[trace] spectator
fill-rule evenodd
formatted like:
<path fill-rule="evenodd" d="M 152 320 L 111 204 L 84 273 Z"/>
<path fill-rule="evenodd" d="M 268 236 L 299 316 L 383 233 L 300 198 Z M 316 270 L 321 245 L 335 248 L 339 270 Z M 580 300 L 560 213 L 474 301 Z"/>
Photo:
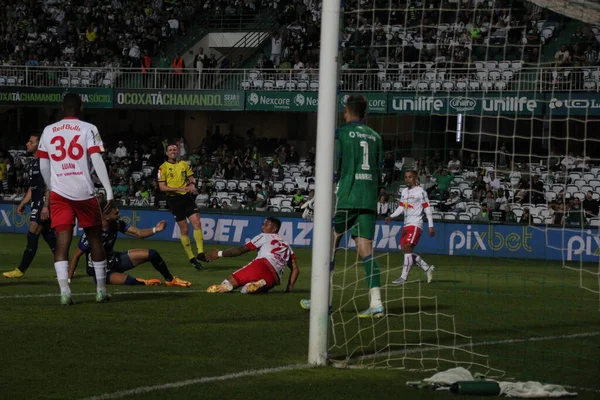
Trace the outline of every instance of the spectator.
<path fill-rule="evenodd" d="M 520 219 L 519 223 L 521 224 L 532 225 L 532 216 L 528 207 L 526 207 L 523 209 L 523 213 Z"/>
<path fill-rule="evenodd" d="M 305 196 L 302 194 L 302 190 L 300 189 L 296 189 L 296 191 L 292 199 L 292 204 L 296 211 L 300 212 L 300 207 L 301 207 L 305 200 Z"/>
<path fill-rule="evenodd" d="M 593 199 L 593 193 L 592 191 L 588 191 L 582 205 L 585 213 L 585 217 L 588 218 L 594 218 L 598 217 L 600 204 L 597 200 Z"/>
<path fill-rule="evenodd" d="M 501 188 L 498 192 L 498 195 L 495 201 L 496 207 L 501 211 L 505 211 L 508 204 L 508 200 L 505 195 L 505 191 Z"/>
<path fill-rule="evenodd" d="M 377 216 L 382 217 L 387 217 L 389 214 L 389 204 L 385 195 L 379 196 L 379 200 L 377 204 Z"/>
<path fill-rule="evenodd" d="M 537 174 L 535 174 L 532 179 L 531 184 L 531 202 L 535 204 L 540 204 L 545 202 L 544 191 L 544 187 L 543 182 L 540 180 L 540 176 Z"/>
<path fill-rule="evenodd" d="M 448 170 L 440 168 L 434 173 L 433 177 L 436 181 L 437 189 L 443 194 L 448 191 L 449 188 L 454 177 L 452 173 L 449 174 Z"/>
<path fill-rule="evenodd" d="M 205 80 L 203 74 L 204 67 L 208 62 L 208 56 L 204 52 L 203 46 L 198 49 L 198 54 L 194 58 L 193 65 L 197 73 L 198 78 L 197 85 L 198 89 L 203 89 L 205 86 L 204 82 Z"/>
<path fill-rule="evenodd" d="M 509 165 L 511 160 L 510 159 L 510 154 L 508 151 L 505 143 L 502 143 L 502 144 L 498 153 L 497 164 L 499 168 L 505 167 Z"/>
<path fill-rule="evenodd" d="M 487 186 L 483 179 L 483 176 L 479 173 L 476 179 L 473 183 L 471 187 L 472 191 L 472 197 L 474 201 L 481 201 L 481 200 L 484 196 L 486 192 Z"/>
<path fill-rule="evenodd" d="M 261 184 L 256 184 L 255 186 L 256 194 L 256 198 L 253 204 L 252 203 L 252 208 L 256 210 L 257 211 L 266 211 L 267 209 L 268 199 L 268 195 L 266 191 Z"/>
<path fill-rule="evenodd" d="M 128 157 L 128 153 L 123 141 L 120 141 L 119 140 L 117 149 L 115 151 L 115 156 L 120 159 Z"/>
<path fill-rule="evenodd" d="M 218 198 L 214 197 L 211 200 L 210 204 L 209 204 L 208 208 L 213 209 L 220 209 L 221 207 L 221 205 L 219 203 Z"/>
<path fill-rule="evenodd" d="M 390 194 L 388 197 L 388 213 L 391 214 L 396 210 L 399 204 L 398 203 L 398 202 L 393 194 Z"/>
<path fill-rule="evenodd" d="M 200 208 L 207 207 L 209 201 L 209 197 L 208 188 L 205 186 L 203 186 L 200 191 L 200 192 L 196 197 L 195 202 L 196 206 Z"/>
<path fill-rule="evenodd" d="M 453 155 L 451 159 L 448 163 L 448 170 L 453 173 L 459 172 L 461 167 L 461 163 L 455 155 Z"/>
<path fill-rule="evenodd" d="M 594 66 L 598 64 L 598 53 L 596 50 L 595 51 L 591 45 L 588 45 L 587 49 L 584 54 L 586 64 L 590 66 Z"/>
<path fill-rule="evenodd" d="M 420 183 L 420 186 L 426 191 L 428 195 L 431 195 L 431 192 L 434 187 L 435 187 L 435 183 L 432 181 L 431 176 L 432 175 L 428 175 L 425 177 L 425 181 Z"/>
<path fill-rule="evenodd" d="M 426 167 L 423 159 L 419 159 L 417 162 L 415 171 L 416 171 L 419 182 L 425 182 L 427 176 L 430 175 L 429 169 Z"/>
<path fill-rule="evenodd" d="M 138 151 L 134 149 L 134 154 L 133 159 L 130 164 L 130 170 L 134 172 L 137 172 L 142 171 L 143 163 Z"/>
<path fill-rule="evenodd" d="M 242 205 L 238 200 L 237 196 L 232 196 L 231 201 L 231 205 L 230 203 L 229 209 L 235 211 L 240 210 L 242 209 Z"/>
<path fill-rule="evenodd" d="M 279 33 L 280 32 L 275 32 L 271 37 L 271 51 L 270 60 L 272 61 L 275 68 L 279 67 L 281 59 L 281 54 L 283 45 L 283 41 Z"/>
<path fill-rule="evenodd" d="M 291 145 L 289 151 L 289 153 L 287 155 L 287 159 L 286 159 L 289 164 L 299 164 L 300 160 L 300 157 L 298 153 L 297 153 L 294 145 Z"/>
<path fill-rule="evenodd" d="M 440 207 L 441 211 L 446 212 L 451 212 L 455 211 L 458 204 L 461 200 L 456 191 L 452 191 L 449 196 L 447 200 L 445 202 L 440 204 Z"/>
<path fill-rule="evenodd" d="M 500 190 L 501 186 L 501 182 L 499 178 L 497 176 L 495 172 L 491 172 L 490 175 L 485 177 L 484 181 L 487 185 L 487 189 L 492 191 L 496 193 Z M 491 210 L 492 209 L 494 208 L 492 206 L 488 204 Z"/>
<path fill-rule="evenodd" d="M 490 190 L 489 189 L 486 193 L 486 197 L 485 197 L 484 201 L 487 205 L 490 211 L 491 210 L 495 210 L 496 208 L 496 204 L 493 192 Z"/>
<path fill-rule="evenodd" d="M 562 44 L 564 45 L 561 45 L 560 50 L 556 52 L 554 58 L 556 67 L 557 66 L 569 66 L 571 63 L 571 57 L 568 49 L 566 45 Z"/>
<path fill-rule="evenodd" d="M 504 215 L 505 215 L 504 220 L 507 223 L 514 224 L 518 223 L 518 218 L 509 205 L 506 205 Z"/>
<path fill-rule="evenodd" d="M 581 206 L 581 202 L 579 198 L 575 197 L 573 200 L 573 203 L 568 212 L 566 220 L 566 224 L 573 225 L 580 227 L 584 226 L 585 220 L 584 215 L 584 211 Z"/>
<path fill-rule="evenodd" d="M 479 166 L 479 164 L 476 153 L 471 153 L 469 157 L 469 158 L 465 164 L 465 168 L 472 171 L 476 171 Z"/>
<path fill-rule="evenodd" d="M 490 220 L 490 214 L 489 212 L 487 202 L 486 204 L 485 202 L 481 204 L 481 208 L 480 212 L 473 217 L 472 220 L 478 222 L 483 222 L 488 223 Z"/>

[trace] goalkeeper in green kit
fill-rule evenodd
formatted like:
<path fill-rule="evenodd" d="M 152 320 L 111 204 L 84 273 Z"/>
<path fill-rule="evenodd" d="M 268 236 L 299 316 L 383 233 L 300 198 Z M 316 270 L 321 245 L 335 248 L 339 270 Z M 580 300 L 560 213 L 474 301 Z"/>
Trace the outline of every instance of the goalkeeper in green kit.
<path fill-rule="evenodd" d="M 350 230 L 352 237 L 355 241 L 357 250 L 363 264 L 369 289 L 370 307 L 358 315 L 362 318 L 376 318 L 385 316 L 385 310 L 381 301 L 380 282 L 380 268 L 378 260 L 373 257 L 373 242 L 375 230 L 379 181 L 383 157 L 382 140 L 379 134 L 363 123 L 367 107 L 367 99 L 361 95 L 352 95 L 347 98 L 344 113 L 345 124 L 338 128 L 336 140 L 336 170 L 338 179 L 337 192 L 337 204 L 334 219 L 335 238 L 334 243 L 334 254 L 344 233 Z M 301 300 L 301 306 L 306 309 L 310 309 L 310 300 Z"/>

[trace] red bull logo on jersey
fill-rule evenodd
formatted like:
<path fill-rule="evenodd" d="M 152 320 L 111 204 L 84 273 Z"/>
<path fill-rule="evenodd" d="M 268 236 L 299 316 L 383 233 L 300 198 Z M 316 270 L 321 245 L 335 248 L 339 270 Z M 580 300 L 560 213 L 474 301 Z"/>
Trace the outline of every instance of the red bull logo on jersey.
<path fill-rule="evenodd" d="M 406 209 L 412 209 L 416 208 L 407 201 L 406 201 L 404 202 L 403 203 L 403 207 Z"/>
<path fill-rule="evenodd" d="M 55 134 L 56 133 L 63 130 L 70 130 L 78 132 L 82 131 L 81 130 L 81 128 L 77 125 L 72 125 L 68 123 L 65 123 L 60 126 L 53 127 L 52 130 Z"/>

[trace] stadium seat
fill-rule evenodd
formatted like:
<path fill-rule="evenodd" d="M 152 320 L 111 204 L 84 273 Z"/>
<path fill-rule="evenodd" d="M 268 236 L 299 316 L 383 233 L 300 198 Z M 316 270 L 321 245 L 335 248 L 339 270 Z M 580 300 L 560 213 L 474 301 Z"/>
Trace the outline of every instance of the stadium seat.
<path fill-rule="evenodd" d="M 441 213 L 435 212 L 432 214 L 433 216 L 434 221 L 439 221 L 443 219 L 443 214 Z"/>
<path fill-rule="evenodd" d="M 457 219 L 457 216 L 455 214 L 451 213 L 445 213 L 443 217 L 443 220 L 449 221 L 453 221 Z"/>
<path fill-rule="evenodd" d="M 288 212 L 293 212 L 293 209 L 290 207 L 281 207 L 279 211 L 283 213 Z"/>
<path fill-rule="evenodd" d="M 260 79 L 255 79 L 253 82 L 253 88 L 256 89 L 262 89 L 264 85 L 264 81 Z"/>
<path fill-rule="evenodd" d="M 295 189 L 295 184 L 291 182 L 285 182 L 283 186 L 284 191 L 289 194 L 293 193 Z"/>
<path fill-rule="evenodd" d="M 276 80 L 276 90 L 285 89 L 287 81 L 282 79 L 278 79 L 280 80 Z"/>
<path fill-rule="evenodd" d="M 459 213 L 458 218 L 458 220 L 463 221 L 471 221 L 471 215 L 467 213 Z"/>
<path fill-rule="evenodd" d="M 319 81 L 311 81 L 309 87 L 311 91 L 318 91 L 319 89 Z"/>
<path fill-rule="evenodd" d="M 236 180 L 228 180 L 227 183 L 227 189 L 230 191 L 236 191 L 238 186 L 238 181 Z"/>
<path fill-rule="evenodd" d="M 307 81 L 299 81 L 297 85 L 297 90 L 303 91 L 308 90 L 309 85 Z"/>
<path fill-rule="evenodd" d="M 226 184 L 225 180 L 220 179 L 216 179 L 214 182 L 214 186 L 218 191 L 222 191 L 226 189 Z"/>

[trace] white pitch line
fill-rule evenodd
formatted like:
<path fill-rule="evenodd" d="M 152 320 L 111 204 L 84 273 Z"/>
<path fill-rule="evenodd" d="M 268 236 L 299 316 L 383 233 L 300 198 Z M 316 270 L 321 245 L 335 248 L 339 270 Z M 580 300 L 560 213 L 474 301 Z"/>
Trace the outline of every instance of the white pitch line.
<path fill-rule="evenodd" d="M 167 293 L 172 294 L 200 293 L 204 293 L 206 290 L 161 290 L 145 291 L 142 290 L 138 291 L 120 291 L 110 292 L 111 295 L 127 295 Z M 0 300 L 5 299 L 35 298 L 60 297 L 60 294 L 54 293 L 45 293 L 41 294 L 18 294 L 14 295 L 0 296 Z M 80 293 L 73 292 L 73 296 L 75 299 L 79 296 L 94 296 L 97 294 L 94 292 Z"/>
<path fill-rule="evenodd" d="M 175 389 L 187 386 L 216 382 L 248 377 L 252 377 L 281 372 L 303 370 L 313 368 L 310 364 L 292 364 L 287 366 L 250 370 L 217 376 L 191 379 L 187 380 L 169 383 L 150 386 L 142 386 L 137 388 L 126 390 L 105 393 L 100 395 L 88 397 L 80 400 L 101 400 L 118 399 L 129 396 L 171 389 Z M 454 346 L 458 348 L 484 346 L 499 344 L 508 344 L 526 342 L 534 342 L 586 337 L 599 336 L 600 332 L 590 332 L 567 335 L 563 335 L 503 340 L 460 345 Z M 411 349 L 393 352 L 395 354 L 410 354 L 428 351 L 438 350 L 438 348 L 431 347 L 423 349 Z M 570 386 L 567 387 L 571 388 L 600 393 L 600 390 Z"/>
<path fill-rule="evenodd" d="M 294 371 L 311 368 L 309 364 L 293 364 L 286 366 L 244 371 L 236 373 L 227 374 L 219 376 L 199 378 L 164 384 L 149 386 L 144 386 L 132 389 L 107 393 L 96 396 L 89 397 L 82 400 L 101 400 L 116 399 L 128 396 L 153 392 L 161 390 L 174 389 L 192 385 L 209 383 L 213 382 L 230 380 L 248 377 L 253 377 L 273 373 L 289 371 Z"/>

